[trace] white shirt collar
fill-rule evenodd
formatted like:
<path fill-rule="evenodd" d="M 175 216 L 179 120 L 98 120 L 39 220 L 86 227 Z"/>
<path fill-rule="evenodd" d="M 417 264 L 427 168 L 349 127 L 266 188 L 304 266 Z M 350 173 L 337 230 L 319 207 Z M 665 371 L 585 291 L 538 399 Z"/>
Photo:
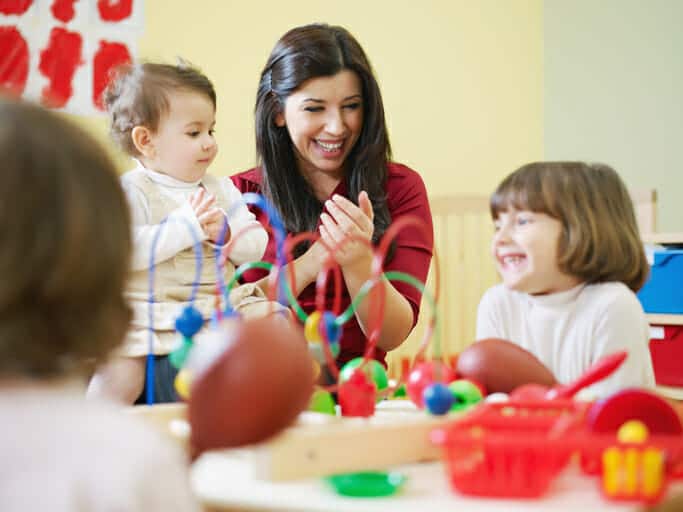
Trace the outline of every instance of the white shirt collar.
<path fill-rule="evenodd" d="M 586 283 L 580 283 L 580 284 L 568 290 L 544 295 L 532 295 L 526 294 L 531 303 L 542 307 L 553 308 L 565 306 L 576 301 L 576 300 L 586 285 Z"/>
<path fill-rule="evenodd" d="M 139 159 L 132 158 L 136 164 L 136 168 L 144 172 L 152 181 L 168 188 L 185 189 L 192 189 L 197 187 L 201 183 L 201 179 L 194 182 L 188 182 L 182 181 L 165 174 L 146 168 Z"/>

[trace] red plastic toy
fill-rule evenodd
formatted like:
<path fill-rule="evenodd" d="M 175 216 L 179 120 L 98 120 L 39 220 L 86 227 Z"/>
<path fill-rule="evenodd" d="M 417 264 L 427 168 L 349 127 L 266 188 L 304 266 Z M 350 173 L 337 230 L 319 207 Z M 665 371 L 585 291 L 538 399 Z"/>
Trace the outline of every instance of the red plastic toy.
<path fill-rule="evenodd" d="M 536 384 L 530 384 L 521 386 L 513 391 L 509 397 L 513 400 L 540 400 L 563 399 L 570 399 L 580 390 L 606 378 L 619 368 L 626 358 L 628 354 L 625 350 L 606 356 L 598 361 L 576 380 L 568 385 L 561 385 L 550 388 Z"/>
<path fill-rule="evenodd" d="M 679 414 L 669 402 L 647 390 L 626 389 L 592 404 L 569 400 L 578 390 L 608 376 L 620 366 L 627 355 L 622 352 L 602 359 L 571 385 L 549 388 L 533 385 L 519 387 L 507 403 L 486 403 L 468 415 L 432 432 L 432 441 L 443 446 L 449 477 L 453 488 L 465 494 L 498 497 L 538 497 L 546 491 L 553 479 L 568 463 L 573 453 L 579 454 L 583 471 L 590 475 L 599 475 L 603 495 L 608 499 L 654 503 L 663 497 L 670 479 L 683 477 L 683 428 Z"/>
<path fill-rule="evenodd" d="M 585 406 L 571 401 L 555 400 L 523 403 L 488 403 L 472 411 L 468 416 L 443 428 L 435 429 L 431 436 L 432 441 L 443 446 L 450 480 L 454 489 L 466 494 L 500 497 L 538 497 L 544 493 L 552 480 L 567 464 L 574 447 L 565 441 L 568 435 L 579 428 Z"/>

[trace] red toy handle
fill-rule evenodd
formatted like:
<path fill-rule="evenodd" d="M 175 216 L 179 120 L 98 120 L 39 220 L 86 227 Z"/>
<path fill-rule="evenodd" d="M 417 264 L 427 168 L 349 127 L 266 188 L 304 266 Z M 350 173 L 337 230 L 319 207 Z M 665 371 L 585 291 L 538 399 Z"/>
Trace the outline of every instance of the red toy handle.
<path fill-rule="evenodd" d="M 621 351 L 604 357 L 587 370 L 584 374 L 572 383 L 568 385 L 552 389 L 548 393 L 547 398 L 558 399 L 571 398 L 580 390 L 607 377 L 619 368 L 628 355 L 628 351 Z"/>

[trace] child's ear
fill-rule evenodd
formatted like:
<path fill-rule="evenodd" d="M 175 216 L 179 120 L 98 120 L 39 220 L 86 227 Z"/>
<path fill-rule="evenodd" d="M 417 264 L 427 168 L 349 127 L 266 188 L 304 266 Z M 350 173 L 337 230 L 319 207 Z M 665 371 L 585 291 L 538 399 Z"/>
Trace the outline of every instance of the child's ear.
<path fill-rule="evenodd" d="M 275 116 L 275 125 L 280 128 L 282 128 L 286 125 L 285 120 L 283 112 L 278 112 Z"/>
<path fill-rule="evenodd" d="M 145 157 L 149 158 L 154 157 L 155 151 L 152 139 L 152 133 L 146 126 L 135 126 L 132 130 L 131 135 L 133 143 L 140 154 Z"/>

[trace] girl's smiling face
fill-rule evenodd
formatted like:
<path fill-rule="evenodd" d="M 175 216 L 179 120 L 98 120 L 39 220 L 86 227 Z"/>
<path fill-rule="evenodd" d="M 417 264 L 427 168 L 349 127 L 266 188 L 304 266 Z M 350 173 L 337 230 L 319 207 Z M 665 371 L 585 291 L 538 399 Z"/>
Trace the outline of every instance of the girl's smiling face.
<path fill-rule="evenodd" d="M 307 81 L 286 99 L 284 109 L 276 118 L 276 125 L 287 129 L 294 146 L 300 171 L 306 175 L 318 172 L 322 172 L 336 178 L 342 178 L 344 163 L 359 137 L 363 126 L 363 100 L 361 83 L 355 72 L 348 70 L 343 70 L 334 75 L 314 78 Z"/>
<path fill-rule="evenodd" d="M 511 207 L 500 212 L 494 222 L 496 231 L 493 238 L 492 251 L 496 266 L 505 286 L 513 290 L 536 295 L 553 293 L 567 290 L 579 284 L 580 280 L 576 277 L 563 273 L 558 267 L 558 249 L 560 237 L 562 233 L 562 222 L 544 213 L 515 209 Z"/>

